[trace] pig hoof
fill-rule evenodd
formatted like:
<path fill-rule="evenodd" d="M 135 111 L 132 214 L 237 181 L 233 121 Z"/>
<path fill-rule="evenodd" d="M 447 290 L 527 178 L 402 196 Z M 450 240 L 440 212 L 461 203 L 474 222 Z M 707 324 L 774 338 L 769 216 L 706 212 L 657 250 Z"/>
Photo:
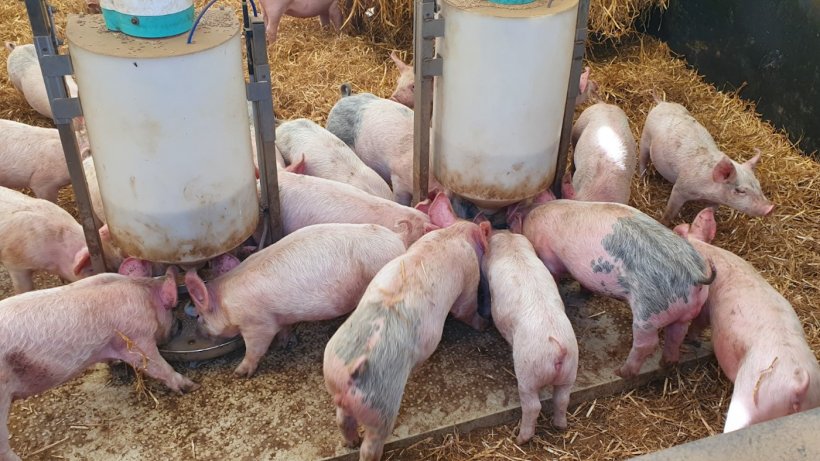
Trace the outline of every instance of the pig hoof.
<path fill-rule="evenodd" d="M 234 374 L 239 377 L 249 378 L 252 377 L 255 371 L 256 367 L 243 362 L 235 369 Z"/>
<path fill-rule="evenodd" d="M 566 418 L 560 418 L 562 419 L 557 418 L 553 418 L 552 421 L 553 426 L 558 429 L 563 430 L 567 429 L 567 422 Z"/>
<path fill-rule="evenodd" d="M 347 448 L 351 449 L 355 449 L 356 448 L 360 445 L 361 441 L 358 437 L 357 439 L 353 440 L 346 440 L 343 445 Z"/>
<path fill-rule="evenodd" d="M 186 380 L 181 387 L 182 392 L 187 393 L 193 392 L 201 387 L 200 384 L 194 382 L 186 379 Z"/>
<path fill-rule="evenodd" d="M 615 375 L 625 380 L 633 378 L 633 377 L 637 374 L 629 370 L 624 367 L 622 367 L 620 368 L 614 372 Z"/>
<path fill-rule="evenodd" d="M 533 435 L 526 436 L 519 434 L 516 439 L 516 444 L 521 445 L 525 444 L 531 440 L 532 436 Z"/>

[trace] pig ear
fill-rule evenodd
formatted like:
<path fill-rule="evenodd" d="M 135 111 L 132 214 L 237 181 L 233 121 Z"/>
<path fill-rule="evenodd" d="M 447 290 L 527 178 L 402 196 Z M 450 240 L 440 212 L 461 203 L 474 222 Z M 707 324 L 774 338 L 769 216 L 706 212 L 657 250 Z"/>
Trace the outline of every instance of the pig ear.
<path fill-rule="evenodd" d="M 400 59 L 398 57 L 395 53 L 395 51 L 390 52 L 390 57 L 400 72 L 404 71 L 405 69 L 409 67 L 409 66 Z"/>
<path fill-rule="evenodd" d="M 292 163 L 284 169 L 286 171 L 297 174 L 304 174 L 306 167 L 304 154 L 302 154 L 298 161 Z"/>
<path fill-rule="evenodd" d="M 230 253 L 225 253 L 210 260 L 209 264 L 215 276 L 219 276 L 229 272 L 238 266 L 240 263 L 239 259 Z"/>
<path fill-rule="evenodd" d="M 710 206 L 700 211 L 693 221 L 692 225 L 689 230 L 692 234 L 693 232 L 697 238 L 709 244 L 715 237 L 716 233 L 716 222 L 714 216 L 714 210 Z"/>
<path fill-rule="evenodd" d="M 575 192 L 574 188 L 572 184 L 572 173 L 568 171 L 564 176 L 562 182 L 562 186 L 561 191 L 563 199 L 571 199 L 569 200 L 575 199 Z"/>
<path fill-rule="evenodd" d="M 199 310 L 203 312 L 212 312 L 214 307 L 210 305 L 210 299 L 204 283 L 194 270 L 191 270 L 186 273 L 185 280 L 185 284 L 191 298 Z"/>
<path fill-rule="evenodd" d="M 88 265 L 91 263 L 90 259 L 90 255 L 89 251 L 87 247 L 82 247 L 75 255 L 73 263 L 73 272 L 75 276 L 79 275 L 86 265 Z"/>
<path fill-rule="evenodd" d="M 728 157 L 724 156 L 715 166 L 713 170 L 713 181 L 720 183 L 728 183 L 734 181 L 736 174 L 736 170 L 734 165 Z"/>
<path fill-rule="evenodd" d="M 429 214 L 429 211 L 432 200 L 428 198 L 422 201 L 421 201 L 415 205 L 415 209 L 416 209 L 426 214 Z"/>
<path fill-rule="evenodd" d="M 168 309 L 175 307 L 178 301 L 178 293 L 176 279 L 176 275 L 177 273 L 173 266 L 169 266 L 163 281 L 160 293 L 160 297 L 164 307 Z"/>
<path fill-rule="evenodd" d="M 457 218 L 453 210 L 448 197 L 443 193 L 439 193 L 433 201 L 429 208 L 429 212 L 428 213 L 431 219 L 432 223 L 440 227 L 447 227 L 456 222 Z"/>
<path fill-rule="evenodd" d="M 425 223 L 424 226 L 424 232 L 425 234 L 433 231 L 441 229 L 440 227 L 432 223 Z"/>
<path fill-rule="evenodd" d="M 16 45 L 16 43 L 15 42 L 7 41 L 5 43 L 5 47 L 9 52 L 15 49 Z"/>
<path fill-rule="evenodd" d="M 482 251 L 486 251 L 488 247 L 488 241 L 491 235 L 492 231 L 492 227 L 488 221 L 484 221 L 479 224 L 477 233 L 476 238 L 477 243 L 481 244 Z"/>
<path fill-rule="evenodd" d="M 580 77 L 579 86 L 579 93 L 584 93 L 586 90 L 590 73 L 590 69 L 587 65 L 584 70 Z"/>
<path fill-rule="evenodd" d="M 690 225 L 686 223 L 684 223 L 676 226 L 673 230 L 676 234 L 685 239 L 687 238 L 689 231 Z"/>
<path fill-rule="evenodd" d="M 99 233 L 101 240 L 110 242 L 111 241 L 111 237 L 109 228 L 106 222 L 99 230 Z"/>
<path fill-rule="evenodd" d="M 553 200 L 556 200 L 556 198 L 551 190 L 552 189 L 548 189 L 534 197 L 533 202 L 535 204 L 541 204 L 546 203 Z"/>
<path fill-rule="evenodd" d="M 759 162 L 762 154 L 760 150 L 756 148 L 753 150 L 755 151 L 755 155 L 750 159 L 745 162 L 744 161 L 744 165 L 749 167 L 750 169 L 754 170 Z"/>
<path fill-rule="evenodd" d="M 118 269 L 118 274 L 139 277 L 151 277 L 151 267 L 150 262 L 133 257 L 127 257 L 121 264 Z"/>

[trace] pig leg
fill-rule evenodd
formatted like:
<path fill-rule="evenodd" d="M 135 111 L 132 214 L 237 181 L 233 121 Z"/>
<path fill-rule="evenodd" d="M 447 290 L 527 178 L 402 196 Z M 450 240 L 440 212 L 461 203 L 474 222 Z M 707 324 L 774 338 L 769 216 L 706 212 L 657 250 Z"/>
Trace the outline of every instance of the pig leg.
<path fill-rule="evenodd" d="M 58 193 L 60 186 L 52 184 L 40 184 L 36 185 L 31 185 L 31 188 L 37 198 L 47 200 L 53 203 L 57 203 Z"/>
<path fill-rule="evenodd" d="M 553 402 L 553 409 L 552 424 L 557 428 L 562 429 L 566 429 L 567 425 L 567 416 L 566 416 L 571 394 L 572 384 L 566 384 L 562 385 L 554 385 L 552 398 Z"/>
<path fill-rule="evenodd" d="M 361 441 L 357 429 L 357 422 L 353 416 L 345 412 L 342 408 L 337 406 L 336 411 L 336 422 L 345 440 L 345 447 L 352 448 L 358 446 Z"/>
<path fill-rule="evenodd" d="M 247 328 L 241 331 L 242 336 L 244 340 L 246 349 L 244 358 L 234 372 L 235 375 L 247 377 L 251 377 L 257 369 L 259 361 L 265 354 L 279 330 L 276 326 L 263 326 Z"/>
<path fill-rule="evenodd" d="M 657 330 L 650 325 L 643 326 L 633 323 L 633 344 L 626 362 L 615 372 L 617 376 L 626 379 L 634 377 L 640 372 L 640 368 L 647 358 L 657 347 L 659 341 Z"/>
<path fill-rule="evenodd" d="M 683 186 L 679 187 L 682 182 L 679 177 L 678 180 L 673 186 L 669 200 L 664 214 L 660 222 L 668 226 L 675 217 L 679 214 L 680 210 L 685 203 L 692 198 L 686 196 L 682 190 Z"/>
<path fill-rule="evenodd" d="M 380 460 L 383 452 L 385 440 L 390 434 L 395 418 L 379 427 L 375 427 L 365 426 L 365 436 L 360 448 L 360 461 L 376 461 Z"/>
<path fill-rule="evenodd" d="M 161 357 L 152 337 L 150 340 L 140 341 L 136 341 L 130 347 L 130 351 L 126 349 L 113 358 L 125 361 L 130 364 L 134 368 L 144 371 L 147 375 L 164 383 L 169 389 L 178 394 L 198 389 L 199 385 L 178 373 Z"/>
<path fill-rule="evenodd" d="M 667 364 L 673 364 L 679 362 L 680 349 L 686 336 L 688 326 L 688 322 L 675 322 L 665 327 L 664 344 L 662 359 L 662 363 Z"/>
<path fill-rule="evenodd" d="M 288 7 L 290 2 L 281 1 L 279 2 L 274 2 L 273 8 L 269 11 L 264 11 L 264 19 L 267 39 L 270 43 L 275 42 L 277 36 L 279 24 L 283 15 Z"/>
<path fill-rule="evenodd" d="M 639 175 L 642 176 L 645 174 L 650 158 L 651 136 L 648 130 L 644 129 L 641 138 L 640 142 L 639 163 Z"/>
<path fill-rule="evenodd" d="M 541 404 L 538 393 L 538 389 L 533 386 L 519 383 L 519 392 L 522 415 L 519 432 L 516 441 L 519 445 L 528 442 L 533 436 L 535 431 L 535 427 L 541 408 Z M 516 376 L 520 376 L 517 372 Z"/>
<path fill-rule="evenodd" d="M 327 11 L 326 12 L 319 14 L 320 24 L 323 28 L 328 26 L 329 22 L 329 15 Z"/>
<path fill-rule="evenodd" d="M 18 270 L 8 269 L 9 273 L 15 293 L 18 294 L 34 290 L 31 270 Z"/>
<path fill-rule="evenodd" d="M 341 10 L 338 4 L 339 3 L 335 1 L 331 3 L 328 11 L 330 22 L 333 25 L 334 29 L 338 30 L 341 28 L 343 21 L 343 15 Z"/>
<path fill-rule="evenodd" d="M 9 433 L 7 423 L 9 413 L 11 405 L 11 392 L 3 386 L 3 390 L 0 393 L 0 460 L 16 461 L 20 461 L 20 458 L 12 452 L 9 441 Z"/>
<path fill-rule="evenodd" d="M 295 342 L 295 336 L 293 335 L 290 327 L 283 327 L 275 336 L 275 347 L 281 349 L 286 348 L 290 343 L 293 339 Z"/>

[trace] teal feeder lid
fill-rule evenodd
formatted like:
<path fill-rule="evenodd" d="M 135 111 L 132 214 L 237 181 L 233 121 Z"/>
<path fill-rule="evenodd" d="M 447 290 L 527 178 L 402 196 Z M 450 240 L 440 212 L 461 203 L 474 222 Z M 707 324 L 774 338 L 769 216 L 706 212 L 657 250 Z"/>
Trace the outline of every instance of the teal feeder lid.
<path fill-rule="evenodd" d="M 489 2 L 497 4 L 512 5 L 519 5 L 532 3 L 536 0 L 488 0 Z"/>
<path fill-rule="evenodd" d="M 112 31 L 118 31 L 131 36 L 143 38 L 160 38 L 174 36 L 187 32 L 192 28 L 194 20 L 194 5 L 177 12 L 161 15 L 136 15 L 126 14 L 112 9 L 100 8 L 107 28 Z"/>

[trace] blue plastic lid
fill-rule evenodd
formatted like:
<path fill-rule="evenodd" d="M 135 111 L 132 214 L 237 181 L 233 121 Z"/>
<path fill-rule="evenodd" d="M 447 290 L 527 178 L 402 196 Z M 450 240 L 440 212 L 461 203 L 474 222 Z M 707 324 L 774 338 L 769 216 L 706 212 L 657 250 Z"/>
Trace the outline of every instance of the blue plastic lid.
<path fill-rule="evenodd" d="M 534 2 L 536 0 L 488 0 L 489 2 L 497 4 L 516 5 L 526 4 Z"/>

